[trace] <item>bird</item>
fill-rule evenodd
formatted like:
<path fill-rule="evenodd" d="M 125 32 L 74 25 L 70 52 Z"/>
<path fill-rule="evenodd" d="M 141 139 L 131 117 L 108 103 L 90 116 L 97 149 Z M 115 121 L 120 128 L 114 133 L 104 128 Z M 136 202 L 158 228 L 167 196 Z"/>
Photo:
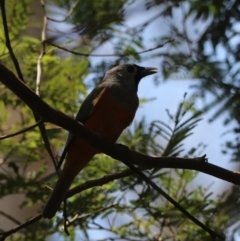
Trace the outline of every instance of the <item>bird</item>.
<path fill-rule="evenodd" d="M 116 142 L 123 130 L 131 124 L 134 118 L 139 105 L 139 101 L 137 93 L 140 80 L 144 77 L 157 73 L 157 69 L 150 67 L 142 67 L 135 64 L 125 64 L 123 65 L 118 65 L 107 71 L 104 77 L 100 82 L 90 93 L 83 102 L 76 116 L 76 120 L 80 122 L 97 134 L 105 137 L 112 142 Z M 50 219 L 56 214 L 70 187 L 74 179 L 78 174 L 88 163 L 92 159 L 94 155 L 101 152 L 90 144 L 79 138 L 72 133 L 70 133 L 65 149 L 67 146 L 67 153 L 65 162 L 56 185 L 42 212 L 42 217 Z"/>

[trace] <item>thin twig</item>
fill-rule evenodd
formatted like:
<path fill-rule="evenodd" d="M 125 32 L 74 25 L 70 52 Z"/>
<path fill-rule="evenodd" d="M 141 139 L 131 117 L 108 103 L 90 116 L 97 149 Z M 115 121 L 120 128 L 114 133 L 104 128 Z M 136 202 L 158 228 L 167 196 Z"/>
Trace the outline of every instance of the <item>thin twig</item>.
<path fill-rule="evenodd" d="M 40 95 L 40 86 L 42 74 L 42 61 L 43 57 L 45 54 L 45 50 L 46 42 L 45 44 L 46 37 L 47 19 L 47 17 L 45 11 L 45 4 L 44 0 L 41 0 L 41 4 L 43 11 L 44 14 L 43 19 L 43 26 L 41 36 L 41 49 L 40 54 L 37 61 L 37 70 L 36 87 L 36 93 L 39 97 Z"/>
<path fill-rule="evenodd" d="M 33 129 L 42 123 L 43 123 L 43 121 L 41 118 L 39 121 L 32 125 L 26 128 L 16 132 L 8 135 L 0 136 L 0 140 L 3 140 L 8 138 L 13 137 L 20 134 L 24 133 L 32 129 Z"/>
<path fill-rule="evenodd" d="M 36 89 L 36 93 L 39 97 L 40 95 L 40 87 L 42 72 L 42 60 L 45 54 L 46 42 L 46 35 L 47 23 L 48 19 L 46 14 L 45 5 L 45 1 L 43 0 L 41 0 L 41 4 L 43 12 L 43 26 L 41 36 L 41 50 L 40 54 L 38 58 L 37 65 L 37 70 Z M 67 216 L 66 212 L 67 208 L 66 203 L 67 205 L 67 201 L 65 199 L 64 204 L 64 219 L 65 217 L 64 225 L 65 229 L 64 229 L 66 234 L 69 235 L 69 233 L 65 224 L 67 223 Z M 60 176 L 60 172 L 58 169 L 58 163 L 56 158 L 54 157 L 52 160 L 54 166 L 57 174 Z M 48 146 L 49 150 L 50 148 L 50 143 Z M 52 154 L 52 149 L 51 152 Z"/>
<path fill-rule="evenodd" d="M 58 23 L 64 22 L 70 17 L 73 11 L 77 6 L 79 2 L 79 0 L 75 1 L 75 2 L 72 7 L 69 11 L 65 17 L 66 18 L 61 19 L 63 20 L 58 20 L 48 17 L 46 18 L 49 20 L 55 22 L 60 22 Z"/>
<path fill-rule="evenodd" d="M 47 18 L 45 10 L 45 1 L 43 0 L 41 0 L 41 4 L 43 12 L 43 26 L 41 34 L 41 49 L 40 54 L 37 61 L 37 69 L 36 88 L 36 93 L 39 97 L 40 95 L 40 86 L 42 74 L 42 60 L 45 54 L 46 44 L 46 38 L 47 22 Z M 57 169 L 57 160 L 54 155 L 49 141 L 46 133 L 45 126 L 41 124 L 40 129 L 41 133 L 46 149 L 48 152 L 54 165 L 55 169 L 56 171 Z"/>
<path fill-rule="evenodd" d="M 87 189 L 97 186 L 101 186 L 111 181 L 119 179 L 130 176 L 131 175 L 135 173 L 130 169 L 125 169 L 123 171 L 111 174 L 106 175 L 103 177 L 98 179 L 90 180 L 89 180 L 84 183 L 77 186 L 71 189 L 67 192 L 66 198 L 72 197 L 73 196 Z M 146 168 L 139 168 L 141 167 L 137 168 L 141 171 L 148 169 Z"/>
<path fill-rule="evenodd" d="M 0 210 L 0 215 L 1 215 L 7 218 L 16 224 L 19 225 L 22 223 L 10 215 Z"/>
<path fill-rule="evenodd" d="M 66 48 L 53 43 L 48 40 L 46 40 L 46 43 L 53 46 L 65 51 L 71 53 L 75 55 L 78 55 L 88 57 L 124 57 L 132 55 L 131 53 L 129 54 L 87 54 L 79 52 L 72 50 L 70 50 Z M 145 53 L 161 48 L 165 45 L 174 41 L 172 38 L 164 43 L 156 46 L 156 47 L 145 50 L 138 52 L 134 53 L 134 55 L 137 55 Z"/>
<path fill-rule="evenodd" d="M 110 205 L 106 207 L 104 207 L 90 213 L 82 214 L 83 215 L 78 215 L 78 214 L 74 216 L 71 220 L 68 221 L 67 226 L 69 226 L 77 220 L 90 217 L 91 216 L 95 214 L 97 214 L 104 211 L 114 207 L 118 205 L 119 204 L 113 204 L 111 205 Z"/>
<path fill-rule="evenodd" d="M 42 218 L 42 215 L 40 214 L 24 223 L 18 226 L 17 227 L 10 230 L 6 232 L 0 233 L 1 236 L 0 241 L 4 241 L 7 237 L 16 232 L 24 228 L 25 228 L 33 223 L 34 223 Z"/>

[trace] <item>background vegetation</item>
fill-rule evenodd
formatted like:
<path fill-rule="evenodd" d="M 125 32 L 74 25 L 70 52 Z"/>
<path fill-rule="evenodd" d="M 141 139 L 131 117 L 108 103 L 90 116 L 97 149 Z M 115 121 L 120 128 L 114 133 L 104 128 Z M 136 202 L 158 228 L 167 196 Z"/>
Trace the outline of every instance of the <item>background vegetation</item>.
<path fill-rule="evenodd" d="M 147 124 L 145 120 L 136 120 L 131 128 L 125 131 L 119 140 L 133 150 L 150 155 L 175 157 L 180 156 L 194 157 L 200 154 L 203 146 L 193 143 L 188 149 L 183 145 L 203 115 L 210 110 L 214 110 L 211 123 L 224 113 L 228 114 L 219 133 L 231 133 L 229 141 L 218 148 L 229 161 L 239 161 L 240 151 L 240 80 L 239 64 L 240 54 L 239 28 L 240 4 L 235 0 L 189 1 L 164 1 L 156 0 L 136 1 L 120 0 L 116 1 L 106 0 L 77 1 L 53 0 L 43 1 L 25 0 L 19 1 L 9 0 L 5 3 L 7 22 L 11 44 L 26 83 L 50 105 L 70 116 L 75 114 L 89 90 L 103 77 L 104 72 L 114 65 L 132 62 L 137 63 L 150 59 L 159 63 L 160 72 L 156 84 L 172 78 L 193 79 L 194 95 L 184 97 L 175 114 L 171 109 L 168 113 L 170 122 L 165 123 L 160 120 L 155 120 Z M 92 187 L 70 198 L 67 207 L 70 222 L 69 229 L 70 237 L 65 236 L 62 230 L 63 220 L 61 212 L 51 221 L 41 220 L 8 237 L 8 240 L 45 240 L 62 238 L 68 240 L 130 240 L 211 240 L 208 234 L 173 207 L 136 175 L 109 182 L 105 185 Z M 23 222 L 28 218 L 40 213 L 50 193 L 46 185 L 53 187 L 57 177 L 43 142 L 39 129 L 35 128 L 16 137 L 0 141 L 1 160 L 0 167 L 1 198 L 2 202 L 0 228 L 2 232 Z M 237 240 L 239 229 L 239 187 L 235 186 L 228 192 L 216 197 L 200 184 L 193 189 L 189 189 L 189 185 L 199 173 L 187 170 L 152 169 L 145 172 L 149 178 L 162 187 L 177 201 L 192 214 L 215 231 L 226 235 L 226 240 Z M 32 111 L 18 98 L 4 86 L 0 84 L 0 134 L 4 135 L 16 132 L 35 123 Z M 111 173 L 121 172 L 126 168 L 123 164 L 105 155 L 97 155 L 76 179 L 73 185 L 78 185 L 86 181 L 99 178 Z M 66 140 L 67 132 L 51 124 L 46 124 L 47 133 L 54 155 L 59 156 Z M 6 44 L 6 36 L 1 18 L 0 39 L 0 59 L 2 64 L 17 73 Z M 203 98 L 210 94 L 211 102 L 206 98 L 204 109 L 198 110 L 194 103 Z M 19 214 L 11 210 L 14 205 L 25 211 Z M 94 57 L 102 48 L 107 56 Z M 154 24 L 156 30 L 149 35 L 148 28 Z M 7 199 L 10 210 L 5 208 Z M 139 14 L 143 20 L 138 22 Z"/>

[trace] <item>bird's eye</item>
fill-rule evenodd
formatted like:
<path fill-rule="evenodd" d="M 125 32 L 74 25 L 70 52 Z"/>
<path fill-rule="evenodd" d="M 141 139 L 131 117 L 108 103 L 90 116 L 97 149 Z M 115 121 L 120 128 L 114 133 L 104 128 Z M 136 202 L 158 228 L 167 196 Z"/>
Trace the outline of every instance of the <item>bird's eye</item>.
<path fill-rule="evenodd" d="M 133 73 L 135 70 L 134 66 L 131 66 L 131 65 L 127 67 L 127 69 L 129 73 Z"/>

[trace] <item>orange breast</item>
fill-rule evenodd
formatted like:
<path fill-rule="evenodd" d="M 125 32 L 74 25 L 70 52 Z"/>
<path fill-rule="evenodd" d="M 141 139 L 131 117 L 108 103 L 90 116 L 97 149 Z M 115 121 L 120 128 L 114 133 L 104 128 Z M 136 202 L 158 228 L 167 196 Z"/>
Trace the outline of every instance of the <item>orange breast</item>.
<path fill-rule="evenodd" d="M 105 87 L 100 94 L 93 102 L 94 107 L 87 120 L 84 124 L 87 127 L 97 133 L 102 135 L 106 137 L 110 140 L 114 142 L 116 141 L 122 132 L 132 121 L 136 112 L 129 109 L 120 103 L 118 103 Z M 98 151 L 93 147 L 84 141 L 76 137 L 71 144 L 69 148 L 63 172 L 67 174 L 71 169 L 72 174 L 77 175 L 80 171 L 92 158 Z"/>
<path fill-rule="evenodd" d="M 100 94 L 93 102 L 94 108 L 88 119 L 85 123 L 86 126 L 94 131 L 107 137 L 112 141 L 116 141 L 122 132 L 132 121 L 136 113 L 125 106 L 115 100 L 109 91 L 105 87 Z"/>

